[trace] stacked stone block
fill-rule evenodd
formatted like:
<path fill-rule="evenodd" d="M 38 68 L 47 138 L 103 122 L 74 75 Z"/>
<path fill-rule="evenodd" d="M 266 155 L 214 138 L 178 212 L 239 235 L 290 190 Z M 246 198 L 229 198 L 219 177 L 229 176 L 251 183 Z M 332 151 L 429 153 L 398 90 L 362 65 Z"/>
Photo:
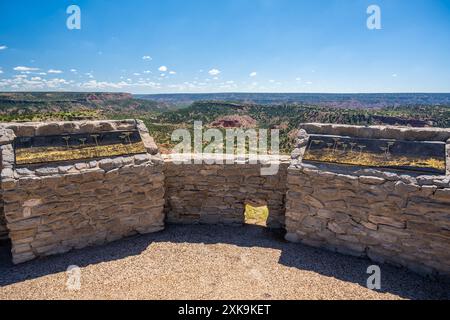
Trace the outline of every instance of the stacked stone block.
<path fill-rule="evenodd" d="M 139 129 L 149 153 L 102 159 L 94 159 L 72 163 L 47 164 L 38 166 L 15 167 L 12 144 L 2 145 L 2 194 L 6 224 L 12 244 L 13 263 L 20 263 L 40 257 L 113 241 L 130 235 L 160 231 L 164 228 L 164 183 L 163 162 L 142 123 L 131 120 L 118 122 L 26 124 L 26 129 L 20 125 L 11 125 L 15 134 L 63 134 L 80 132 L 81 127 L 91 132 Z"/>
<path fill-rule="evenodd" d="M 245 203 L 257 206 L 267 205 L 270 211 L 268 227 L 286 227 L 286 239 L 347 254 L 369 257 L 377 262 L 386 262 L 407 267 L 420 273 L 450 278 L 450 129 L 417 129 L 393 127 L 361 127 L 338 125 L 304 124 L 300 131 L 290 160 L 283 158 L 275 175 L 261 175 L 262 164 L 250 164 L 241 160 L 228 164 L 209 164 L 211 159 L 201 159 L 200 164 L 177 164 L 169 157 L 164 161 L 158 153 L 158 149 L 142 122 L 133 120 L 116 121 L 4 124 L 0 128 L 1 191 L 0 196 L 0 239 L 8 235 L 11 240 L 14 263 L 19 263 L 39 257 L 112 241 L 131 235 L 158 231 L 164 229 L 164 219 L 171 223 L 244 224 Z M 303 158 L 309 139 L 309 133 L 339 135 L 355 137 L 447 142 L 447 175 L 435 176 L 360 168 L 354 166 L 314 165 L 304 163 Z M 78 133 L 91 133 L 138 129 L 147 150 L 146 154 L 65 163 L 15 167 L 12 142 L 16 136 L 51 135 Z"/>
<path fill-rule="evenodd" d="M 0 126 L 0 173 L 3 169 L 3 153 L 7 158 L 10 153 L 11 149 L 8 145 L 14 140 L 15 136 L 13 130 L 6 129 Z M 4 213 L 4 208 L 2 192 L 0 187 L 0 241 L 8 239 L 8 230 L 6 226 L 6 221 Z M 5 164 L 6 168 L 12 168 L 11 161 L 14 159 L 6 159 Z M 1 181 L 1 175 L 0 177 L 0 183 Z"/>
<path fill-rule="evenodd" d="M 268 227 L 279 227 L 284 226 L 284 219 L 287 169 L 289 162 L 284 159 L 280 164 L 278 172 L 274 175 L 266 176 L 261 175 L 261 164 L 236 163 L 232 164 L 176 164 L 168 158 L 165 163 L 166 189 L 166 205 L 167 221 L 172 223 L 191 224 L 234 224 L 239 225 L 244 223 L 245 204 L 250 204 L 254 206 L 268 206 L 269 212 Z"/>
<path fill-rule="evenodd" d="M 297 155 L 292 155 L 296 159 L 288 170 L 287 184 L 286 217 L 287 240 L 306 244 L 356 256 L 367 256 L 377 262 L 384 262 L 407 267 L 417 272 L 446 278 L 450 277 L 450 176 L 421 176 L 369 169 L 356 169 L 351 167 L 310 165 L 303 163 Z M 355 128 L 348 126 L 333 126 L 333 130 L 327 131 L 318 124 L 303 126 L 314 133 L 355 135 Z M 426 139 L 446 141 L 450 130 L 431 130 L 437 133 L 430 136 L 430 130 L 425 130 Z M 416 139 L 421 135 L 413 129 L 408 129 Z M 304 139 L 306 131 L 301 131 L 300 140 Z M 377 135 L 383 133 L 370 128 Z M 384 127 L 380 131 L 390 131 Z"/>

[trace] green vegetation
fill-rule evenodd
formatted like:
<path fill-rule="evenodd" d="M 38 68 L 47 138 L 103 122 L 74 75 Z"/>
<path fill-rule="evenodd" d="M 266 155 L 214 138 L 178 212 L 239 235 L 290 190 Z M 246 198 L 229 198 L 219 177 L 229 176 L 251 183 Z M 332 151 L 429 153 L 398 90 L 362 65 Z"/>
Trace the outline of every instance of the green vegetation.
<path fill-rule="evenodd" d="M 218 102 L 195 102 L 190 107 L 177 111 L 172 111 L 159 114 L 153 123 L 192 127 L 194 120 L 201 121 L 207 126 L 217 118 L 228 115 L 247 115 L 258 121 L 258 128 L 280 129 L 280 150 L 285 153 L 289 153 L 292 148 L 293 137 L 300 123 L 313 122 L 360 125 L 374 125 L 381 124 L 419 126 L 450 127 L 450 106 L 417 106 L 389 107 L 381 109 L 346 109 L 327 107 L 294 104 L 288 105 L 261 105 Z M 167 144 L 170 140 L 170 135 L 161 134 L 160 138 Z"/>
<path fill-rule="evenodd" d="M 92 111 L 87 110 L 83 111 L 56 112 L 35 113 L 33 112 L 28 112 L 17 114 L 0 114 L 0 122 L 9 122 L 16 121 L 20 122 L 35 121 L 65 121 L 88 120 L 93 120 L 102 118 L 99 111 Z"/>

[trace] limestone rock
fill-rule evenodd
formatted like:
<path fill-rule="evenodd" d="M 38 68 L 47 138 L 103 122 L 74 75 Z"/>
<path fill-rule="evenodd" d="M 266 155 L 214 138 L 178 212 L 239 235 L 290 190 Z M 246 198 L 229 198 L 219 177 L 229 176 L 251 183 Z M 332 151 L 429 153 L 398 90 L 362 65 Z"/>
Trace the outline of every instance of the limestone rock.
<path fill-rule="evenodd" d="M 383 184 L 386 180 L 383 178 L 368 176 L 360 176 L 358 181 L 364 184 L 374 185 L 378 185 Z"/>
<path fill-rule="evenodd" d="M 386 225 L 391 226 L 402 229 L 405 228 L 406 225 L 404 221 L 399 221 L 390 217 L 386 216 L 383 216 L 369 215 L 369 222 L 371 222 L 378 225 L 380 224 L 382 225 Z"/>
<path fill-rule="evenodd" d="M 1 127 L 0 128 L 0 145 L 10 144 L 15 138 L 16 137 L 13 130 L 8 129 Z"/>
<path fill-rule="evenodd" d="M 300 240 L 299 236 L 295 233 L 287 233 L 285 236 L 286 241 L 295 243 L 299 243 L 300 241 Z"/>

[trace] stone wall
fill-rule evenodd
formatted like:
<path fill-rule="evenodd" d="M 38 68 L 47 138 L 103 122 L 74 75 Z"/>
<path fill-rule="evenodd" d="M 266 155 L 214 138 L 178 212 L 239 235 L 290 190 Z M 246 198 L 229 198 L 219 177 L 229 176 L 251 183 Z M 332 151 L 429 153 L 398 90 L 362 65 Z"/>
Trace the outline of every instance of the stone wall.
<path fill-rule="evenodd" d="M 6 129 L 0 126 L 0 173 L 3 169 L 3 155 L 2 157 L 4 145 L 7 145 L 11 143 L 15 136 L 13 131 L 11 130 Z M 8 231 L 6 225 L 6 221 L 4 213 L 4 208 L 2 192 L 0 187 L 0 241 L 2 241 L 8 239 Z M 0 177 L 0 183 L 1 181 L 1 175 Z"/>
<path fill-rule="evenodd" d="M 283 158 L 275 175 L 263 175 L 261 169 L 267 165 L 253 164 L 240 160 L 227 164 L 209 164 L 213 158 L 196 156 L 193 164 L 175 164 L 172 156 L 163 160 L 143 123 L 137 120 L 116 121 L 4 124 L 0 126 L 1 191 L 0 196 L 0 240 L 6 229 L 11 239 L 14 263 L 19 263 L 35 258 L 111 241 L 134 234 L 158 231 L 164 229 L 164 218 L 169 223 L 244 224 L 245 203 L 257 206 L 267 205 L 269 209 L 268 227 L 286 227 L 286 240 L 359 256 L 367 256 L 378 262 L 386 262 L 407 267 L 421 273 L 450 277 L 450 147 L 450 129 L 418 129 L 391 127 L 363 127 L 336 125 L 303 124 L 290 159 Z M 302 162 L 309 139 L 309 133 L 371 138 L 396 138 L 404 140 L 447 141 L 447 176 L 434 176 L 376 170 L 352 166 L 313 165 Z M 49 135 L 77 133 L 90 133 L 138 129 L 147 149 L 147 154 L 66 163 L 15 167 L 12 142 L 16 136 Z"/>
<path fill-rule="evenodd" d="M 141 122 L 131 121 L 118 121 L 26 124 L 22 125 L 14 124 L 6 125 L 5 130 L 10 129 L 16 136 L 62 134 L 86 132 L 95 133 L 106 131 L 138 129 L 149 152 L 144 154 L 76 162 L 72 163 L 49 164 L 37 166 L 16 167 L 11 143 L 2 145 L 2 193 L 6 222 L 12 244 L 13 263 L 20 263 L 42 256 L 65 252 L 75 248 L 81 248 L 91 245 L 104 243 L 139 233 L 148 233 L 164 229 L 164 185 L 163 162 L 147 130 Z"/>
<path fill-rule="evenodd" d="M 385 262 L 407 267 L 422 274 L 429 274 L 446 278 L 450 277 L 450 176 L 424 176 L 342 166 L 304 164 L 302 160 L 307 133 L 302 130 L 299 135 L 296 152 L 291 166 L 288 170 L 287 185 L 286 222 L 286 240 L 297 242 L 357 256 L 367 256 L 377 262 Z M 422 136 L 423 129 L 392 129 L 384 127 L 368 128 L 369 134 L 360 127 L 319 125 L 312 124 L 303 126 L 311 133 L 371 137 L 375 136 L 383 138 L 382 132 L 402 132 L 402 138 L 408 139 L 407 131 L 416 139 L 424 139 L 445 142 L 450 134 L 450 130 L 425 130 L 426 134 Z"/>
<path fill-rule="evenodd" d="M 1 194 L 0 195 L 0 241 L 8 239 L 8 231 L 6 226 L 6 222 L 4 214 L 4 209 L 3 202 Z"/>
<path fill-rule="evenodd" d="M 279 227 L 284 226 L 284 220 L 287 168 L 290 162 L 285 158 L 281 161 L 277 174 L 266 176 L 261 175 L 261 164 L 244 164 L 240 163 L 228 164 L 176 164 L 168 158 L 165 162 L 166 190 L 166 213 L 168 222 L 187 224 L 194 223 L 217 224 L 240 224 L 244 223 L 245 204 L 260 206 L 267 205 L 269 209 L 268 227 Z"/>

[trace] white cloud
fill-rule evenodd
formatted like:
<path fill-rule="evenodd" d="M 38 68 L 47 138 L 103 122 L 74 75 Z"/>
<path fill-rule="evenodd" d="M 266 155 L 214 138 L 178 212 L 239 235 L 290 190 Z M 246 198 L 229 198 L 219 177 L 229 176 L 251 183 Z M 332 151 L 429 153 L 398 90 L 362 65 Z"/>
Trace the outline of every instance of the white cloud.
<path fill-rule="evenodd" d="M 0 48 L 0 50 L 4 50 L 8 48 L 6 45 L 1 45 Z"/>
<path fill-rule="evenodd" d="M 162 84 L 149 81 L 145 82 L 142 78 L 137 82 L 132 82 L 131 78 L 126 81 L 115 82 L 111 82 L 92 80 L 82 83 L 77 84 L 80 88 L 92 90 L 94 89 L 105 90 L 109 90 L 113 89 L 122 90 L 125 88 L 135 87 L 152 88 L 160 89 Z"/>
<path fill-rule="evenodd" d="M 70 72 L 75 73 L 77 73 L 77 69 L 70 69 Z"/>
<path fill-rule="evenodd" d="M 59 74 L 63 73 L 63 71 L 55 69 L 51 69 L 47 71 L 49 74 Z"/>
<path fill-rule="evenodd" d="M 27 75 L 22 74 L 20 75 L 16 75 L 10 79 L 5 79 L 1 81 L 0 85 L 4 87 L 8 87 L 8 85 L 11 89 L 18 90 L 33 90 L 61 88 L 70 84 L 70 82 L 64 79 L 59 79 L 59 78 L 48 80 L 44 79 L 40 77 L 33 77 L 29 80 Z"/>
<path fill-rule="evenodd" d="M 213 76 L 216 76 L 220 74 L 221 72 L 220 70 L 216 69 L 211 69 L 208 73 Z"/>
<path fill-rule="evenodd" d="M 271 83 L 275 83 L 275 80 L 272 79 L 268 81 Z"/>
<path fill-rule="evenodd" d="M 46 81 L 46 85 L 51 88 L 56 87 L 58 87 L 62 85 L 66 85 L 70 83 L 67 80 L 63 79 L 55 78 L 57 79 L 53 79 Z"/>
<path fill-rule="evenodd" d="M 133 73 L 134 76 L 140 76 L 142 74 L 138 73 Z"/>
<path fill-rule="evenodd" d="M 392 77 L 397 77 L 398 75 L 394 73 L 393 75 L 392 73 Z"/>
<path fill-rule="evenodd" d="M 310 81 L 307 81 L 306 84 L 309 85 L 314 84 Z"/>
<path fill-rule="evenodd" d="M 248 75 L 251 77 L 256 77 L 257 76 L 257 72 L 253 72 Z"/>
<path fill-rule="evenodd" d="M 167 72 L 168 68 L 165 66 L 161 66 L 161 68 L 160 66 L 158 70 L 162 72 Z"/>
<path fill-rule="evenodd" d="M 141 58 L 144 60 L 146 60 L 151 61 L 152 59 L 152 57 L 148 55 L 146 55 Z"/>
<path fill-rule="evenodd" d="M 3 74 L 3 72 L 0 68 L 0 74 Z"/>
<path fill-rule="evenodd" d="M 174 71 L 170 71 L 169 74 L 174 75 L 177 73 Z"/>
<path fill-rule="evenodd" d="M 302 78 L 298 77 L 294 80 L 299 81 L 301 81 L 301 79 Z"/>
<path fill-rule="evenodd" d="M 142 73 L 147 74 L 153 73 L 151 72 L 152 71 L 146 70 Z"/>
<path fill-rule="evenodd" d="M 95 80 L 91 80 L 87 82 L 81 84 L 81 87 L 91 89 L 101 89 L 110 88 L 119 89 L 123 88 L 126 84 L 127 83 L 121 82 L 117 83 L 109 82 L 99 82 Z"/>
<path fill-rule="evenodd" d="M 16 71 L 24 72 L 35 71 L 39 70 L 39 68 L 35 68 L 23 66 L 18 66 L 13 69 Z"/>

